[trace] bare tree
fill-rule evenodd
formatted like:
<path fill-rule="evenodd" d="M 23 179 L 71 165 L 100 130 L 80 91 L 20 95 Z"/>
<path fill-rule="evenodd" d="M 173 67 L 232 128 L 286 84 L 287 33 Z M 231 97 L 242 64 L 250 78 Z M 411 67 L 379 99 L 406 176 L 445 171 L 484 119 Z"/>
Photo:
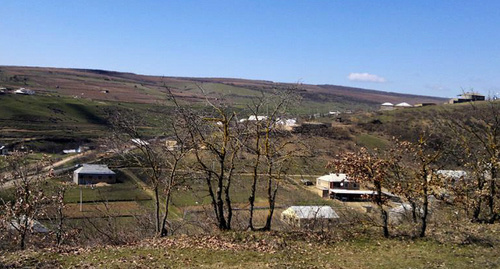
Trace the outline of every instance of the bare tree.
<path fill-rule="evenodd" d="M 464 203 L 466 207 L 471 209 L 472 213 L 471 220 L 478 222 L 485 222 L 492 223 L 500 218 L 500 208 L 498 201 L 500 198 L 498 178 L 498 172 L 500 168 L 500 102 L 491 100 L 480 104 L 470 102 L 470 110 L 465 113 L 449 115 L 450 113 L 443 114 L 440 121 L 442 133 L 447 134 L 446 138 L 450 141 L 450 148 L 449 153 L 455 155 L 458 163 L 468 170 L 470 174 L 467 179 L 461 180 L 455 183 L 453 188 L 458 199 Z"/>
<path fill-rule="evenodd" d="M 252 119 L 245 121 L 246 125 L 246 134 L 250 136 L 245 144 L 246 148 L 253 158 L 253 163 L 250 165 L 252 177 L 252 181 L 251 190 L 249 198 L 249 221 L 248 225 L 249 229 L 254 230 L 253 219 L 257 185 L 262 172 L 267 179 L 267 197 L 269 209 L 265 225 L 261 230 L 270 230 L 280 180 L 282 180 L 289 160 L 292 158 L 294 149 L 288 147 L 292 142 L 284 138 L 287 132 L 283 128 L 286 122 L 286 118 L 282 118 L 289 106 L 298 101 L 298 96 L 294 94 L 293 89 L 287 89 L 279 91 L 277 90 L 271 94 L 261 93 L 261 96 L 252 100 L 252 103 L 248 107 Z"/>
<path fill-rule="evenodd" d="M 168 235 L 168 222 L 169 208 L 171 201 L 172 192 L 179 177 L 179 172 L 182 161 L 187 152 L 187 148 L 184 142 L 185 138 L 182 133 L 181 123 L 174 120 L 167 122 L 163 122 L 160 128 L 164 128 L 164 133 L 171 133 L 171 140 L 163 141 L 159 139 L 147 139 L 142 128 L 145 124 L 143 120 L 134 114 L 121 111 L 116 111 L 111 120 L 114 129 L 112 142 L 116 151 L 128 161 L 132 164 L 141 167 L 146 174 L 154 194 L 155 210 L 155 224 L 157 236 L 164 236 Z"/>
<path fill-rule="evenodd" d="M 420 135 L 419 140 L 415 143 L 404 141 L 396 143 L 396 149 L 393 153 L 393 157 L 389 171 L 394 178 L 392 184 L 397 193 L 403 194 L 412 206 L 412 211 L 413 219 L 416 220 L 416 209 L 419 208 L 423 211 L 420 217 L 421 224 L 419 237 L 424 237 L 426 233 L 429 211 L 429 197 L 436 194 L 435 187 L 440 185 L 440 178 L 435 172 L 440 168 L 439 161 L 443 155 L 443 151 L 429 146 L 429 135 L 424 133 Z"/>
<path fill-rule="evenodd" d="M 34 163 L 29 162 L 27 153 L 15 152 L 6 158 L 7 168 L 9 173 L 6 177 L 2 179 L 3 183 L 9 182 L 13 184 L 14 190 L 13 199 L 9 201 L 5 201 L 1 200 L 2 206 L 0 220 L 7 229 L 15 232 L 15 238 L 20 248 L 25 249 L 28 236 L 34 232 L 34 224 L 38 218 L 43 216 L 46 212 L 46 205 L 49 199 L 44 192 L 42 185 L 49 178 L 48 173 L 44 171 L 44 167 L 50 162 L 46 156 Z"/>
<path fill-rule="evenodd" d="M 208 111 L 196 111 L 182 107 L 172 95 L 172 99 L 176 106 L 185 123 L 185 127 L 190 137 L 190 141 L 196 162 L 195 171 L 197 175 L 202 174 L 210 197 L 218 228 L 221 230 L 230 230 L 232 217 L 233 216 L 230 192 L 232 183 L 236 168 L 237 157 L 242 145 L 240 141 L 241 134 L 241 130 L 236 119 L 236 113 L 230 108 L 222 102 L 212 102 L 207 96 L 206 101 L 208 107 Z M 200 85 L 200 91 L 205 92 Z"/>

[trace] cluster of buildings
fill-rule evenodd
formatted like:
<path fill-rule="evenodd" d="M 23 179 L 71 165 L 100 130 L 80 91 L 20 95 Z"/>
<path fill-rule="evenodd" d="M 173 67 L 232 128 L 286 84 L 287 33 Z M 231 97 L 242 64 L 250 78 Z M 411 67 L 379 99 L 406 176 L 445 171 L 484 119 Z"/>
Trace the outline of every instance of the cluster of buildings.
<path fill-rule="evenodd" d="M 448 104 L 452 104 L 469 102 L 482 101 L 486 100 L 485 96 L 478 93 L 472 92 L 467 92 L 462 94 L 457 98 L 450 99 L 447 103 Z M 396 104 L 391 103 L 389 102 L 384 102 L 386 103 L 381 104 L 380 109 L 381 111 L 385 111 L 399 109 L 415 107 L 420 107 L 425 106 L 436 105 L 436 103 L 423 103 L 412 105 L 408 103 L 404 102 Z"/>
<path fill-rule="evenodd" d="M 28 89 L 24 88 L 20 88 L 11 92 L 7 89 L 8 88 L 3 87 L 1 88 L 0 89 L 0 94 L 5 94 L 10 93 L 24 95 L 34 95 L 35 93 L 35 91 Z"/>

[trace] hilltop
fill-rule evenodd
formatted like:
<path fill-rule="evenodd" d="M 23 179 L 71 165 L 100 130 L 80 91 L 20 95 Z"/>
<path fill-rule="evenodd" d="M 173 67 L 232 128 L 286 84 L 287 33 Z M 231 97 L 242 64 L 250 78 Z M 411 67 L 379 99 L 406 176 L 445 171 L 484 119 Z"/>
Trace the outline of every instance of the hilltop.
<path fill-rule="evenodd" d="M 357 109 L 363 108 L 368 109 L 376 108 L 380 103 L 387 102 L 397 103 L 406 102 L 413 104 L 427 102 L 442 103 L 444 98 L 395 93 L 332 85 L 320 85 L 280 83 L 270 81 L 227 78 L 199 78 L 151 76 L 103 70 L 34 67 L 0 66 L 0 87 L 15 89 L 21 87 L 32 89 L 39 93 L 91 99 L 96 100 L 141 103 L 156 103 L 165 96 L 165 87 L 169 87 L 176 96 L 193 102 L 202 101 L 206 98 L 198 89 L 198 85 L 204 88 L 209 95 L 222 95 L 226 98 L 231 100 L 237 105 L 243 105 L 248 98 L 257 95 L 262 91 L 269 91 L 273 89 L 296 88 L 306 103 L 313 107 L 319 106 L 325 109 L 340 109 L 350 107 Z"/>

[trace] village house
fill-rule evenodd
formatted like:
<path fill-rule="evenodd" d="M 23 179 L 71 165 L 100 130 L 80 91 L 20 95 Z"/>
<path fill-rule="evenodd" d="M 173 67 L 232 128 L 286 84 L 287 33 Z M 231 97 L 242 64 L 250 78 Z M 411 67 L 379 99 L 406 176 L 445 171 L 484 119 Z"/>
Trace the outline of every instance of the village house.
<path fill-rule="evenodd" d="M 317 178 L 316 185 L 317 190 L 318 188 L 318 193 L 321 197 L 326 198 L 337 199 L 343 201 L 363 201 L 369 199 L 372 195 L 377 195 L 377 191 L 367 190 L 360 190 L 360 185 L 356 182 L 348 180 L 347 175 L 342 173 L 331 173 L 328 175 L 322 176 Z M 387 192 L 382 192 L 383 196 L 388 196 L 392 198 L 398 198 L 393 195 Z"/>
<path fill-rule="evenodd" d="M 483 101 L 485 100 L 485 96 L 478 93 L 471 92 L 467 92 L 462 94 L 457 98 L 450 99 L 448 103 L 452 104 L 459 103 L 469 102 L 478 101 Z"/>
<path fill-rule="evenodd" d="M 81 168 L 76 169 L 73 174 L 73 179 L 74 183 L 81 185 L 91 184 L 95 184 L 103 182 L 113 184 L 111 183 L 116 183 L 116 173 L 109 169 L 107 165 L 95 164 L 83 164 Z"/>
<path fill-rule="evenodd" d="M 292 206 L 282 212 L 281 216 L 281 220 L 288 224 L 293 226 L 298 227 L 314 228 L 323 227 L 331 223 L 335 220 L 339 218 L 338 214 L 329 206 Z"/>
<path fill-rule="evenodd" d="M 14 91 L 14 94 L 29 95 L 34 95 L 35 93 L 35 91 L 23 88 L 21 88 L 19 89 Z"/>
<path fill-rule="evenodd" d="M 397 109 L 412 108 L 413 106 L 405 102 L 401 102 L 403 103 L 396 104 L 394 107 Z"/>
<path fill-rule="evenodd" d="M 389 102 L 384 102 L 386 103 L 382 103 L 380 107 L 380 110 L 383 111 L 387 111 L 394 110 L 394 104 L 393 104 Z"/>
<path fill-rule="evenodd" d="M 181 147 L 177 144 L 179 143 L 175 140 L 167 140 L 165 141 L 165 145 L 168 151 L 169 149 L 170 151 L 179 149 Z"/>

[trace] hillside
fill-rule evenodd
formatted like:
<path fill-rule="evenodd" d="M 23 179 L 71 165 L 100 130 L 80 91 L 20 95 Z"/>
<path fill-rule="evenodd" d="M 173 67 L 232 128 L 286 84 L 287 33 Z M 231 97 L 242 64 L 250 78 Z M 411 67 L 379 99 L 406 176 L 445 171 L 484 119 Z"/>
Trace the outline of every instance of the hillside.
<path fill-rule="evenodd" d="M 190 78 L 150 76 L 100 70 L 26 67 L 0 66 L 0 87 L 15 89 L 22 87 L 28 88 L 44 94 L 55 95 L 60 95 L 98 100 L 140 103 L 154 103 L 164 98 L 166 85 L 179 97 L 193 102 L 205 100 L 197 86 L 202 86 L 211 96 L 222 95 L 231 100 L 236 106 L 245 104 L 249 97 L 258 95 L 260 91 L 295 87 L 307 104 L 317 112 L 327 112 L 333 109 L 344 109 L 376 108 L 381 102 L 407 102 L 413 104 L 425 102 L 443 103 L 442 98 L 394 93 L 331 85 L 320 85 L 277 83 L 270 81 L 223 78 Z"/>

